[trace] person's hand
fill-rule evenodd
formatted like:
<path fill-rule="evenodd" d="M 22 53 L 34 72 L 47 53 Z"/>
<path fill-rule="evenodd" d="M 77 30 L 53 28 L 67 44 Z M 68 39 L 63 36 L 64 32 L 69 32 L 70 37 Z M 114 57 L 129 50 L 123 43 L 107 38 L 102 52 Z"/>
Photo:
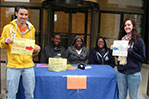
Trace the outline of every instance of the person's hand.
<path fill-rule="evenodd" d="M 113 43 L 110 47 L 110 48 L 112 51 L 114 47 Z"/>
<path fill-rule="evenodd" d="M 5 43 L 8 44 L 12 44 L 13 43 L 13 39 L 11 38 L 5 38 Z"/>
<path fill-rule="evenodd" d="M 39 53 L 41 48 L 39 47 L 41 46 L 37 46 L 35 47 L 34 48 L 34 52 Z"/>
<path fill-rule="evenodd" d="M 130 45 L 128 45 L 127 49 L 131 48 L 130 47 Z"/>

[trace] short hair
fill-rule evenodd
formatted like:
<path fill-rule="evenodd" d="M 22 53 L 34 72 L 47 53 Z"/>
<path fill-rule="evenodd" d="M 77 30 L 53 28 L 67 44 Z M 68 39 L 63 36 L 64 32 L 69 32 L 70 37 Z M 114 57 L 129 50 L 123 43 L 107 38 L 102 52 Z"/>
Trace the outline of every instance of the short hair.
<path fill-rule="evenodd" d="M 29 9 L 25 6 L 23 5 L 21 6 L 16 6 L 15 8 L 15 12 L 18 12 L 20 8 L 21 9 L 25 9 L 27 10 Z"/>
<path fill-rule="evenodd" d="M 59 35 L 61 37 L 60 33 L 55 33 L 52 35 L 52 39 L 53 38 L 57 35 Z"/>

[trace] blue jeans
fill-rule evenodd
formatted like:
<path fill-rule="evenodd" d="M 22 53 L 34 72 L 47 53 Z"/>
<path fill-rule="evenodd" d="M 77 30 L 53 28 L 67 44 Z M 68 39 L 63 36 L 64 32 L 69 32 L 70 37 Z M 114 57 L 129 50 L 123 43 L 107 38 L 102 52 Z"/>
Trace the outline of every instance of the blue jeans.
<path fill-rule="evenodd" d="M 130 99 L 139 99 L 137 97 L 139 85 L 140 85 L 142 77 L 141 79 L 141 72 L 139 72 L 132 74 L 125 74 L 118 72 L 117 73 L 117 78 L 118 88 L 119 92 L 118 90 L 119 94 L 119 99 L 126 99 L 127 95 L 127 90 L 128 88 L 129 92 Z"/>
<path fill-rule="evenodd" d="M 34 68 L 21 69 L 7 68 L 7 91 L 8 91 L 7 95 L 7 99 L 16 99 L 16 94 L 18 91 L 19 84 L 20 80 L 21 75 L 22 76 L 22 80 L 23 86 L 25 90 L 25 95 L 26 99 L 34 99 L 34 95 L 33 92 L 34 94 L 35 83 L 35 79 Z"/>

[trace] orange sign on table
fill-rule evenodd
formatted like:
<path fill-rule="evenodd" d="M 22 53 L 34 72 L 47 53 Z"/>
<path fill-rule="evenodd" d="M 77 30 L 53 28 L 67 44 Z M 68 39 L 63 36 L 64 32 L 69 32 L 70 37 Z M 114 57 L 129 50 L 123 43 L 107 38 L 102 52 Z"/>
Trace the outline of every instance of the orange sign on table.
<path fill-rule="evenodd" d="M 67 78 L 67 89 L 86 89 L 87 87 L 86 88 L 87 84 L 87 76 L 85 75 L 68 75 Z"/>

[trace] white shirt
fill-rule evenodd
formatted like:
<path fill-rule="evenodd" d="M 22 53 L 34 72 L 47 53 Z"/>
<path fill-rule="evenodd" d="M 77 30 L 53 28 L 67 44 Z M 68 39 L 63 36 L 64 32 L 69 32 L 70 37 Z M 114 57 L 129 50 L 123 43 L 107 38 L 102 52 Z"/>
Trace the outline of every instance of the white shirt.
<path fill-rule="evenodd" d="M 76 52 L 79 54 L 81 54 L 82 50 L 82 48 L 79 50 L 76 49 Z"/>

